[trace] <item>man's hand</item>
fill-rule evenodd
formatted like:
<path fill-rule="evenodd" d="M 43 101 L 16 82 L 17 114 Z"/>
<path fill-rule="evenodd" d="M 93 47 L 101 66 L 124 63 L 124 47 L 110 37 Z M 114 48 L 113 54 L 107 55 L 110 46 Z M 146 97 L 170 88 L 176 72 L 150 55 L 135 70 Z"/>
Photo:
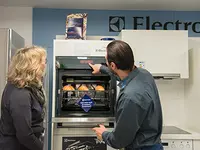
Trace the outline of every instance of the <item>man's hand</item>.
<path fill-rule="evenodd" d="M 92 129 L 95 133 L 96 131 L 97 138 L 102 141 L 103 139 L 102 140 L 102 135 L 104 131 L 108 131 L 107 130 L 104 125 L 98 125 L 101 127 L 96 127 Z"/>
<path fill-rule="evenodd" d="M 96 74 L 100 73 L 100 67 L 103 65 L 99 64 L 94 64 L 94 65 L 90 63 L 89 62 L 89 66 L 93 69 L 93 72 L 91 73 Z"/>

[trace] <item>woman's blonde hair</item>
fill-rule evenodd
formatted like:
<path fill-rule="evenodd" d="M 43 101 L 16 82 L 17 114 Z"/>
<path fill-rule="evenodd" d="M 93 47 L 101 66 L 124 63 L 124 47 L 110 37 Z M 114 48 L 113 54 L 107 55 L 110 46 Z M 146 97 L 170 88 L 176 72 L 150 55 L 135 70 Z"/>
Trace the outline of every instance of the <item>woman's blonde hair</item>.
<path fill-rule="evenodd" d="M 18 50 L 12 58 L 9 68 L 8 73 L 7 80 L 13 84 L 20 88 L 24 88 L 25 86 L 36 85 L 40 86 L 41 84 L 41 79 L 44 74 L 45 70 L 42 66 L 41 64 L 44 57 L 46 58 L 46 51 L 44 48 L 36 46 L 30 46 L 32 47 L 23 48 Z"/>

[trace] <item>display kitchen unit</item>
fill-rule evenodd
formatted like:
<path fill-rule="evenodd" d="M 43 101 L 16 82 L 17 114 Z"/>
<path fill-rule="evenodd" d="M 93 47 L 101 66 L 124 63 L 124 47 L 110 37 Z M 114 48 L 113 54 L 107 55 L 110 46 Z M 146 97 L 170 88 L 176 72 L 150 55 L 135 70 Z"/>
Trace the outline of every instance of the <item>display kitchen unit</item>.
<path fill-rule="evenodd" d="M 53 106 L 54 110 L 52 116 L 53 128 L 53 146 L 52 144 L 53 149 L 91 149 L 100 150 L 107 149 L 105 143 L 98 140 L 91 129 L 101 123 L 104 123 L 107 128 L 113 129 L 114 125 L 114 109 L 116 98 L 116 80 L 108 75 L 106 74 L 93 75 L 88 63 L 101 63 L 105 65 L 105 55 L 106 47 L 109 42 L 107 41 L 101 41 L 89 40 L 85 41 L 75 40 L 54 40 L 54 81 L 54 86 Z"/>
<path fill-rule="evenodd" d="M 93 75 L 88 63 L 101 63 L 105 66 L 105 59 L 106 47 L 110 41 L 92 40 L 74 40 L 54 39 L 53 61 L 53 89 L 51 133 L 51 150 L 70 150 L 75 149 L 108 150 L 113 150 L 113 148 L 106 146 L 104 142 L 97 139 L 95 134 L 91 129 L 102 122 L 111 132 L 115 126 L 114 111 L 114 107 L 118 92 L 117 82 L 106 74 Z M 121 39 L 129 43 L 132 48 L 134 53 L 136 66 L 145 68 L 151 72 L 156 81 L 160 95 L 163 112 L 163 125 L 162 142 L 166 150 L 200 150 L 200 128 L 196 126 L 200 121 L 192 120 L 194 113 L 200 112 L 191 108 L 199 103 L 197 99 L 192 98 L 191 92 L 193 90 L 193 77 L 194 69 L 190 69 L 196 64 L 190 62 L 194 56 L 189 55 L 188 44 L 190 49 L 194 49 L 190 39 L 188 39 L 188 31 L 169 31 L 125 30 L 120 33 L 117 39 Z M 193 99 L 191 105 L 189 98 Z M 197 121 L 194 126 L 192 121 Z"/>

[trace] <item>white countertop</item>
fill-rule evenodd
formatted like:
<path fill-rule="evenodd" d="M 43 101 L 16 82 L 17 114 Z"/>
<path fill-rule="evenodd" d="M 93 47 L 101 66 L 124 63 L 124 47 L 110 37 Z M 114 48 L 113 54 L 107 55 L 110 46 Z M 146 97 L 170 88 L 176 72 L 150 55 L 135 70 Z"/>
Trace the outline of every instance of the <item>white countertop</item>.
<path fill-rule="evenodd" d="M 180 132 L 176 134 L 176 132 L 171 132 L 169 128 L 169 130 L 165 130 L 165 132 L 161 135 L 161 139 L 165 140 L 166 139 L 170 140 L 169 139 L 175 140 L 178 139 L 183 139 L 181 140 L 187 139 L 200 140 L 200 133 L 198 133 L 198 132 L 183 128 L 179 128 L 177 129 L 182 129 L 182 130 L 190 133 L 191 134 L 183 133 Z M 165 128 L 164 126 L 163 128 Z M 177 128 L 176 126 L 175 128 Z"/>

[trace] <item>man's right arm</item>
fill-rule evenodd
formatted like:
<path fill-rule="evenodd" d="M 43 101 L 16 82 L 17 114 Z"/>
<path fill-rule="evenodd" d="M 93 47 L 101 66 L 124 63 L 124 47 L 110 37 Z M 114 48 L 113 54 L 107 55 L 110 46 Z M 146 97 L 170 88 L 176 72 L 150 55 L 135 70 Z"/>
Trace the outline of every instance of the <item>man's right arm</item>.
<path fill-rule="evenodd" d="M 115 75 L 110 71 L 110 69 L 104 65 L 101 65 L 100 70 L 101 73 L 104 73 L 109 75 L 111 76 Z"/>
<path fill-rule="evenodd" d="M 108 76 L 113 76 L 116 80 L 120 81 L 120 78 L 111 72 L 109 68 L 104 65 L 101 65 L 100 70 L 101 73 L 104 73 L 110 75 Z"/>

